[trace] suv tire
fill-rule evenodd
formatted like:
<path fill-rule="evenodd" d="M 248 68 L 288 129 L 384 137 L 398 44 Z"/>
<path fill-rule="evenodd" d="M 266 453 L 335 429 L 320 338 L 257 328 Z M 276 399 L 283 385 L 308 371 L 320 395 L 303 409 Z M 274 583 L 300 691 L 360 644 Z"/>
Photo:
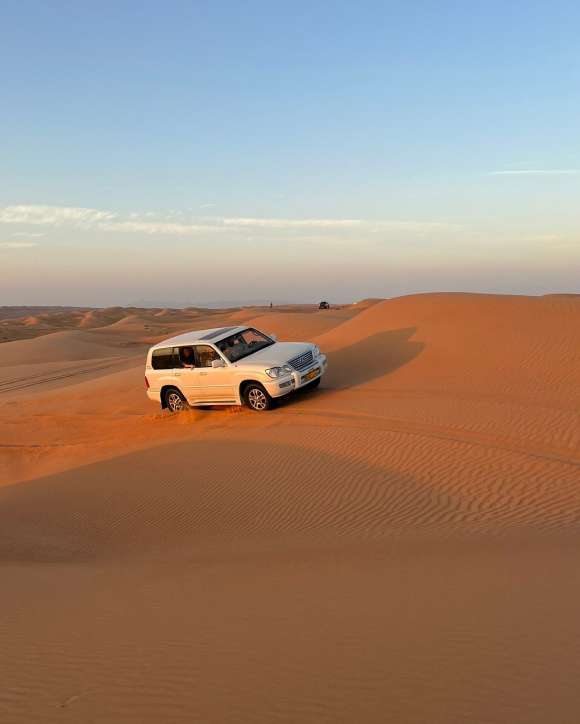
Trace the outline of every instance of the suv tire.
<path fill-rule="evenodd" d="M 243 397 L 246 406 L 255 411 L 259 412 L 269 410 L 274 406 L 274 401 L 262 385 L 258 383 L 250 383 L 244 388 Z"/>
<path fill-rule="evenodd" d="M 176 387 L 167 387 L 163 394 L 164 407 L 168 409 L 172 413 L 180 412 L 188 407 L 187 401 L 181 392 Z"/>

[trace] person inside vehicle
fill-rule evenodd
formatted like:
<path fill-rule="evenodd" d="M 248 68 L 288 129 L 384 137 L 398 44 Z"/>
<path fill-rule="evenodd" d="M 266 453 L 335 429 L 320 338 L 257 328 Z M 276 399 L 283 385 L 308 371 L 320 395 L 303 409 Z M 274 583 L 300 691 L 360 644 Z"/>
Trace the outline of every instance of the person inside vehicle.
<path fill-rule="evenodd" d="M 180 358 L 181 364 L 183 368 L 195 368 L 195 358 L 194 351 L 192 347 L 184 347 L 180 349 Z"/>
<path fill-rule="evenodd" d="M 221 349 L 230 361 L 235 361 L 239 355 L 241 351 L 241 339 L 239 335 L 235 335 L 228 338 L 220 346 Z"/>

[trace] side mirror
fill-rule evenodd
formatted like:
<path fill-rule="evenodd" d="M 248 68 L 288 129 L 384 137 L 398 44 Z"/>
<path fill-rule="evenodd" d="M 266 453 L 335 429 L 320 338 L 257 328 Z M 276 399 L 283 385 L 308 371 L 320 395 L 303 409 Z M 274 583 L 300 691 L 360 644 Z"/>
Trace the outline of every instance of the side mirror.
<path fill-rule="evenodd" d="M 212 368 L 221 368 L 226 366 L 224 361 L 221 359 L 214 359 L 211 364 Z"/>
<path fill-rule="evenodd" d="M 268 336 L 275 342 L 277 341 L 277 335 L 273 334 L 269 334 Z"/>

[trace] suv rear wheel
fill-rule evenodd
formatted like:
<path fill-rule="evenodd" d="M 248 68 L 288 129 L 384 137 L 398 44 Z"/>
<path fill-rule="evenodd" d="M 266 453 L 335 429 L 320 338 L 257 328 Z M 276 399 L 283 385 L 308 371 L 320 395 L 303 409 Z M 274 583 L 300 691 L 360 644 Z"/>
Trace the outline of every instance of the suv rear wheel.
<path fill-rule="evenodd" d="M 164 397 L 164 405 L 170 412 L 175 413 L 181 411 L 187 407 L 186 399 L 178 389 L 174 387 L 169 387 L 164 392 L 163 399 Z"/>
<path fill-rule="evenodd" d="M 274 404 L 272 399 L 263 386 L 258 383 L 250 383 L 245 387 L 243 395 L 245 404 L 251 409 L 257 411 L 263 411 L 271 409 Z"/>

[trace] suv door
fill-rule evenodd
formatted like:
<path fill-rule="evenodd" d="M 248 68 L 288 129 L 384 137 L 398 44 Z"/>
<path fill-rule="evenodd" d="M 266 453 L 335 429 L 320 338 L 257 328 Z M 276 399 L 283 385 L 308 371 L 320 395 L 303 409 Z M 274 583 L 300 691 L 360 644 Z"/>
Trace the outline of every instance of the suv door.
<path fill-rule="evenodd" d="M 202 345 L 200 344 L 195 346 L 196 358 L 196 367 L 199 371 L 201 382 L 203 389 L 202 393 L 204 398 L 209 404 L 212 402 L 235 402 L 233 378 L 233 373 L 231 368 L 214 348 L 209 345 Z M 214 368 L 212 365 L 213 360 L 222 360 L 226 366 Z"/>
<path fill-rule="evenodd" d="M 185 366 L 184 360 L 183 351 L 187 349 L 194 351 L 193 345 L 184 345 L 183 347 L 175 348 L 175 356 L 177 363 L 176 369 L 174 371 L 175 384 L 184 394 L 189 404 L 198 404 L 204 401 L 205 394 L 205 380 L 195 362 L 195 353 L 190 361 L 191 366 Z"/>

